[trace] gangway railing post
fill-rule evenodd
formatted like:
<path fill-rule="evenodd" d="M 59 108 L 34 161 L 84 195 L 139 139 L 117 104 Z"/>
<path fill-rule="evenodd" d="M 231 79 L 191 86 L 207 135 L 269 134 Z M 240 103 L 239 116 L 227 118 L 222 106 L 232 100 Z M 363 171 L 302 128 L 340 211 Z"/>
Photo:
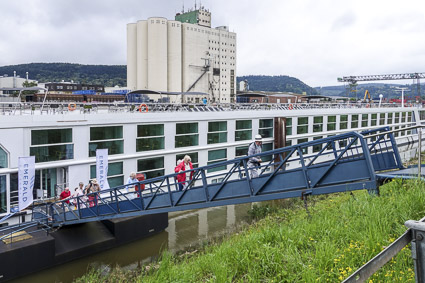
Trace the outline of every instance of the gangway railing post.
<path fill-rule="evenodd" d="M 201 175 L 203 187 L 205 194 L 205 198 L 207 202 L 210 202 L 210 200 L 208 192 L 207 184 L 207 180 L 206 176 L 205 171 L 204 169 L 201 169 Z"/>
<path fill-rule="evenodd" d="M 307 169 L 304 160 L 304 158 L 301 147 L 297 147 L 297 151 L 300 158 L 301 166 L 304 178 L 306 188 L 310 189 L 311 185 L 311 183 L 309 179 L 307 173 Z"/>
<path fill-rule="evenodd" d="M 422 178 L 421 177 L 421 148 L 422 132 L 422 128 L 418 128 L 418 179 Z"/>
<path fill-rule="evenodd" d="M 252 187 L 252 183 L 249 172 L 248 168 L 247 161 L 245 158 L 243 161 L 243 164 L 246 176 L 246 181 L 248 186 L 250 190 L 251 196 L 253 196 L 253 192 L 254 192 Z"/>
<path fill-rule="evenodd" d="M 411 248 L 412 256 L 413 262 L 414 260 L 415 278 L 416 282 L 425 282 L 425 223 L 419 221 L 409 220 L 405 222 L 405 227 L 411 228 L 412 234 Z"/>
<path fill-rule="evenodd" d="M 170 202 L 170 206 L 174 206 L 172 196 L 170 184 L 169 179 L 170 178 L 166 177 L 166 182 L 169 198 Z M 141 193 L 141 190 L 140 191 Z"/>

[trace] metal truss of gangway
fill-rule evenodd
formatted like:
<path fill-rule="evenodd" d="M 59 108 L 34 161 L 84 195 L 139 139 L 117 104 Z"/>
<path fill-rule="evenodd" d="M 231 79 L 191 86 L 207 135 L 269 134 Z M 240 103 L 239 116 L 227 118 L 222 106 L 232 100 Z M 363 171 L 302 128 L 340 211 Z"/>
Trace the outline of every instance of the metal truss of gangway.
<path fill-rule="evenodd" d="M 251 178 L 248 164 L 249 156 L 208 165 L 190 170 L 194 177 L 183 191 L 178 191 L 177 174 L 172 174 L 145 180 L 136 184 L 137 192 L 127 191 L 126 185 L 80 197 L 35 206 L 33 210 L 34 221 L 41 222 L 47 226 L 54 227 L 123 217 L 154 214 L 227 205 L 333 193 L 365 189 L 374 191 L 378 189 L 376 171 L 391 170 L 403 168 L 397 147 L 393 135 L 384 132 L 389 128 L 360 133 L 352 132 L 257 154 L 264 162 L 256 168 L 259 173 L 259 178 Z M 381 133 L 370 138 L 367 135 Z"/>

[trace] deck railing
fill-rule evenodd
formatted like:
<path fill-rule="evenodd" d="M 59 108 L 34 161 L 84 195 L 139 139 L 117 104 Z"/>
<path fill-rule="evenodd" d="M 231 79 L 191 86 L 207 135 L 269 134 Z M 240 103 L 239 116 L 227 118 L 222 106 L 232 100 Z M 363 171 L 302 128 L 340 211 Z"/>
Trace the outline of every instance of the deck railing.
<path fill-rule="evenodd" d="M 227 104 L 223 103 L 206 105 L 202 104 L 156 103 L 146 103 L 148 112 L 210 112 L 233 111 L 240 111 L 247 110 L 251 111 L 268 110 L 297 110 L 320 109 L 336 109 L 359 108 L 375 108 L 382 107 L 389 108 L 400 107 L 399 104 L 384 103 L 379 106 L 378 104 L 352 103 L 283 103 L 276 104 L 254 103 L 243 103 Z M 140 104 L 119 102 L 115 103 L 104 103 L 100 102 L 96 103 L 68 102 L 49 102 L 44 104 L 35 102 L 34 103 L 0 102 L 0 115 L 32 115 L 77 113 L 92 114 L 99 113 L 97 111 L 114 113 L 119 112 L 138 112 Z M 409 105 L 406 106 L 417 107 L 421 107 L 421 105 Z"/>

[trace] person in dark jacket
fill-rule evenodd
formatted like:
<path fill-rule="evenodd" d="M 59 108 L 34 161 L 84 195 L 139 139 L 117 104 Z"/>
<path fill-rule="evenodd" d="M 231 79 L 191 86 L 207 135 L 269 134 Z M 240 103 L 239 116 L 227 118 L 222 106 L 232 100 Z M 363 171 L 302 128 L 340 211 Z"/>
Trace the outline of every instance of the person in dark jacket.
<path fill-rule="evenodd" d="M 258 168 L 261 164 L 262 161 L 261 158 L 256 156 L 257 157 L 250 157 L 247 164 L 249 169 L 251 179 L 252 178 L 257 178 L 258 176 Z M 251 143 L 248 149 L 248 156 L 258 154 L 262 152 L 262 136 L 260 135 L 256 135 L 255 138 L 255 142 Z"/>

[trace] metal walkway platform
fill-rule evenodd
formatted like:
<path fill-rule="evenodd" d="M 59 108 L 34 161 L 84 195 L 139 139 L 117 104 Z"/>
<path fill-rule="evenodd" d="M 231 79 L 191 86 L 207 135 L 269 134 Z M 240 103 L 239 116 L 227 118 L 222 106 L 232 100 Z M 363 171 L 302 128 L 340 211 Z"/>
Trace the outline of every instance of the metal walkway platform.
<path fill-rule="evenodd" d="M 417 179 L 418 177 L 418 167 L 417 165 L 413 165 L 406 168 L 394 171 L 385 172 L 381 173 L 377 173 L 376 175 L 379 180 L 400 179 Z M 425 180 L 425 164 L 422 164 L 421 169 L 421 173 L 420 173 L 422 181 L 423 180 Z"/>
<path fill-rule="evenodd" d="M 259 178 L 251 178 L 248 164 L 249 156 L 221 162 L 193 169 L 193 178 L 186 188 L 179 192 L 176 179 L 177 173 L 150 179 L 135 184 L 141 193 L 127 191 L 126 185 L 99 192 L 69 200 L 38 205 L 34 214 L 36 220 L 52 227 L 130 216 L 143 215 L 226 205 L 323 194 L 364 189 L 377 191 L 377 180 L 375 171 L 402 169 L 400 157 L 392 134 L 383 133 L 376 137 L 377 133 L 388 131 L 388 127 L 374 131 L 364 132 L 360 134 L 353 132 L 313 141 L 258 154 L 264 162 L 255 169 L 259 172 Z M 371 138 L 367 137 L 376 134 Z"/>

